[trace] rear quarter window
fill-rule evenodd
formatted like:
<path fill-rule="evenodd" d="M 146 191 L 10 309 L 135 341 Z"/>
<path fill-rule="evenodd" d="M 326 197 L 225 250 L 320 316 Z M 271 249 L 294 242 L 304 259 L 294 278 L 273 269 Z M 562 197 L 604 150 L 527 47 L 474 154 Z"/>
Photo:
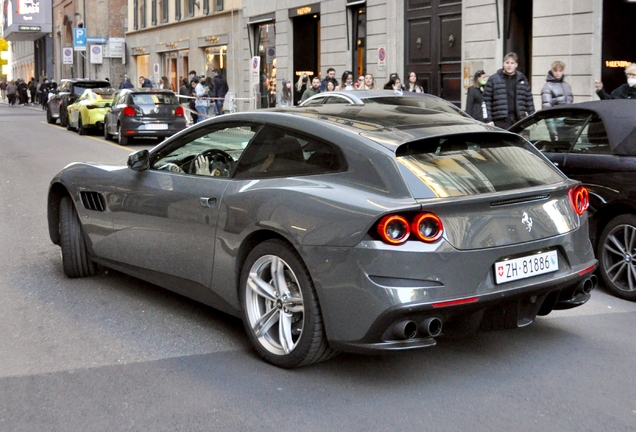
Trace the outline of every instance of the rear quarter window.
<path fill-rule="evenodd" d="M 563 176 L 529 144 L 520 138 L 505 134 L 490 134 L 465 134 L 431 138 L 404 144 L 397 149 L 396 154 L 398 165 L 407 184 L 415 198 L 421 198 L 474 195 L 511 190 L 557 183 L 563 180 Z"/>

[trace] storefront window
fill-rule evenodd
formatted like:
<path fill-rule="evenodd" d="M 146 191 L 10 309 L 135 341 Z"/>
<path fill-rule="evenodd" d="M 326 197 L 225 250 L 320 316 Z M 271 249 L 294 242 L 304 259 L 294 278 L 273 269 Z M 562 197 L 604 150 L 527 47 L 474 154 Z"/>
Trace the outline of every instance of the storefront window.
<path fill-rule="evenodd" d="M 167 77 L 170 83 L 171 89 L 173 91 L 178 91 L 178 90 L 182 83 L 178 81 L 178 75 L 177 58 L 178 56 L 176 50 L 171 52 L 167 52 L 162 55 L 163 71 L 163 75 Z"/>
<path fill-rule="evenodd" d="M 140 55 L 136 57 L 137 77 L 131 77 L 131 81 L 135 87 L 139 87 L 138 80 L 139 76 L 143 76 L 149 79 L 151 71 L 149 61 L 149 55 L 147 54 L 145 55 Z"/>
<path fill-rule="evenodd" d="M 212 76 L 212 70 L 216 68 L 220 70 L 223 77 L 226 77 L 227 57 L 227 45 L 221 46 L 209 47 L 205 49 L 206 63 L 206 76 Z"/>
<path fill-rule="evenodd" d="M 276 35 L 274 23 L 260 24 L 257 29 L 256 46 L 256 52 L 260 59 L 260 68 L 261 78 L 260 82 L 261 102 L 261 108 L 267 108 L 276 106 Z"/>
<path fill-rule="evenodd" d="M 352 8 L 353 22 L 353 35 L 352 39 L 353 43 L 352 52 L 353 57 L 352 62 L 354 70 L 356 75 L 355 78 L 366 75 L 366 6 L 356 7 Z"/>

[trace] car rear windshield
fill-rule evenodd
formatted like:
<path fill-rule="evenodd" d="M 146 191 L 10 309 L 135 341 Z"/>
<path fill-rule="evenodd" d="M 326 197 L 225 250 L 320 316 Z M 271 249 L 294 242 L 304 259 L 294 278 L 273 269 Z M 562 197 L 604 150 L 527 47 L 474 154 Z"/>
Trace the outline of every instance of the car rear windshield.
<path fill-rule="evenodd" d="M 110 85 L 106 82 L 80 82 L 82 83 L 77 83 L 73 84 L 73 93 L 76 94 L 81 95 L 84 91 L 86 89 L 105 88 L 109 86 Z"/>
<path fill-rule="evenodd" d="M 398 164 L 408 186 L 416 198 L 423 198 L 473 195 L 511 190 L 535 186 L 553 184 L 563 180 L 563 176 L 530 145 L 522 139 L 507 134 L 473 133 L 425 139 L 401 145 L 396 152 Z"/>
<path fill-rule="evenodd" d="M 172 93 L 141 93 L 137 94 L 132 94 L 132 100 L 135 105 L 174 105 L 178 104 L 177 97 Z"/>

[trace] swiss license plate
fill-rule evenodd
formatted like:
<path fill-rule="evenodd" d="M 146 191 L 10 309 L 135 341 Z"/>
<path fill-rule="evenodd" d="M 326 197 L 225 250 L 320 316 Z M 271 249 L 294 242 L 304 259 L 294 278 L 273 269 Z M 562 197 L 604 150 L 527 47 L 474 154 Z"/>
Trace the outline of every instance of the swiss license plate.
<path fill-rule="evenodd" d="M 144 125 L 146 130 L 164 130 L 168 129 L 168 125 L 166 124 L 146 124 Z"/>
<path fill-rule="evenodd" d="M 497 262 L 494 265 L 495 276 L 497 284 L 509 282 L 551 272 L 558 271 L 558 259 L 557 250 L 552 251 L 535 254 L 529 256 Z"/>

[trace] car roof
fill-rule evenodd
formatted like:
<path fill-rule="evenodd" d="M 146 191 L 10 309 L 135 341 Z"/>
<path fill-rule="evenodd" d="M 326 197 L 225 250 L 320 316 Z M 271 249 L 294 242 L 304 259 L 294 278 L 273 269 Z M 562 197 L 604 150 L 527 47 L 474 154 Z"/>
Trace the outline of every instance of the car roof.
<path fill-rule="evenodd" d="M 125 89 L 121 89 L 122 94 L 123 92 L 135 94 L 150 93 L 162 93 L 173 94 L 175 93 L 171 90 L 167 89 L 151 88 L 129 88 Z"/>
<path fill-rule="evenodd" d="M 612 100 L 600 100 L 564 105 L 559 105 L 539 112 L 534 115 L 544 117 L 560 113 L 564 114 L 571 113 L 595 113 L 600 117 L 604 124 L 611 148 L 613 153 L 619 155 L 636 155 L 636 100 L 630 99 L 614 99 Z M 515 124 L 509 129 L 514 130 Z"/>
<path fill-rule="evenodd" d="M 357 103 L 362 104 L 364 103 L 363 99 L 369 98 L 393 96 L 402 97 L 426 97 L 444 100 L 434 95 L 424 93 L 404 92 L 402 94 L 396 93 L 392 90 L 370 90 L 364 89 L 362 90 L 336 90 L 327 92 L 323 91 L 309 98 L 305 102 L 317 98 L 325 97 L 331 95 L 340 95 L 348 98 Z"/>
<path fill-rule="evenodd" d="M 334 104 L 308 107 L 300 109 L 296 107 L 276 108 L 251 112 L 267 114 L 275 113 L 319 123 L 322 127 L 326 126 L 350 132 L 372 140 L 385 147 L 395 150 L 395 147 L 406 142 L 440 135 L 471 132 L 502 132 L 501 130 L 470 118 L 456 115 L 451 113 L 416 107 L 377 104 L 355 105 Z M 293 122 L 298 127 L 303 127 L 297 122 Z"/>

